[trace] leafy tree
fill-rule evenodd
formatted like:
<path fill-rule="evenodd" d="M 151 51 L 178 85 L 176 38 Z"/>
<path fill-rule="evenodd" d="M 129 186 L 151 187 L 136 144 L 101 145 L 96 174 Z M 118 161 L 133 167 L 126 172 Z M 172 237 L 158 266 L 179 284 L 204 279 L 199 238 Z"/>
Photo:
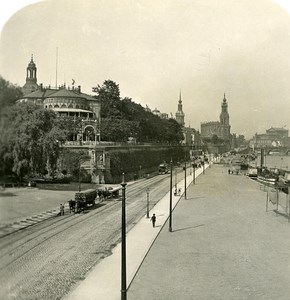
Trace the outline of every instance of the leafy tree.
<path fill-rule="evenodd" d="M 3 108 L 7 106 L 11 106 L 15 104 L 16 100 L 20 99 L 23 95 L 21 88 L 15 85 L 11 84 L 11 83 L 0 76 L 0 111 L 4 109 Z"/>
<path fill-rule="evenodd" d="M 102 86 L 98 85 L 96 85 L 98 86 L 93 88 L 93 91 L 97 93 L 96 98 L 100 100 L 101 102 L 101 118 L 113 117 L 116 118 L 121 118 L 120 104 L 120 94 L 119 85 L 114 82 L 115 81 L 109 80 L 105 80 Z"/>
<path fill-rule="evenodd" d="M 140 104 L 133 102 L 131 98 L 126 97 L 122 99 L 120 95 L 119 85 L 110 80 L 106 80 L 101 87 L 100 85 L 92 89 L 97 93 L 96 98 L 101 101 L 101 136 L 102 140 L 109 141 L 124 142 L 128 140 L 128 137 L 134 137 L 140 142 L 168 143 L 173 144 L 178 144 L 183 139 L 182 128 L 174 119 L 162 119 L 158 116 L 145 110 Z"/>
<path fill-rule="evenodd" d="M 236 139 L 237 147 L 244 145 L 246 145 L 246 140 L 244 135 L 238 135 L 238 137 Z"/>
<path fill-rule="evenodd" d="M 60 145 L 65 139 L 67 133 L 58 126 L 59 124 L 56 114 L 51 110 L 41 108 L 28 104 L 22 104 L 6 108 L 1 114 L 0 132 L 2 133 L 0 139 L 0 159 L 5 166 L 1 172 L 7 171 L 7 166 L 11 167 L 10 172 L 15 173 L 21 182 L 26 174 L 43 174 L 47 173 L 53 176 L 57 168 L 57 162 L 60 152 Z"/>
<path fill-rule="evenodd" d="M 62 173 L 66 173 L 73 176 L 76 181 L 80 178 L 78 177 L 84 178 L 86 174 L 82 168 L 81 170 L 81 164 L 85 161 L 89 159 L 90 159 L 90 157 L 87 151 L 83 150 L 77 150 L 63 149 L 62 154 L 59 160 L 59 167 L 61 168 L 62 172 Z"/>

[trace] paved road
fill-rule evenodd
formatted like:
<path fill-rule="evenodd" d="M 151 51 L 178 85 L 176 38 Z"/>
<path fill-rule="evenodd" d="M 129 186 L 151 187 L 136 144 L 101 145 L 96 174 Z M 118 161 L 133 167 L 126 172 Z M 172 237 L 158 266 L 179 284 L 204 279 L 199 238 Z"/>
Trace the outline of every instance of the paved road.
<path fill-rule="evenodd" d="M 168 224 L 166 224 L 150 250 L 128 291 L 128 300 L 163 299 L 169 300 L 181 299 L 185 300 L 222 299 L 277 299 L 286 300 L 290 298 L 290 287 L 289 283 L 290 273 L 290 224 L 285 217 L 276 214 L 272 211 L 265 213 L 265 206 L 266 193 L 259 189 L 259 184 L 241 175 L 227 175 L 227 169 L 221 166 L 216 165 L 212 168 L 206 170 L 206 174 L 198 178 L 196 185 L 191 185 L 188 190 L 188 200 L 180 200 L 173 214 L 173 233 L 168 233 Z"/>
<path fill-rule="evenodd" d="M 74 284 L 84 279 L 88 271 L 96 264 L 111 253 L 111 249 L 115 247 L 120 238 L 120 201 L 101 202 L 99 207 L 88 211 L 84 214 L 75 214 L 49 219 L 4 237 L 0 238 L 0 299 L 26 299 L 34 300 L 61 299 Z M 126 206 L 127 210 L 127 230 L 133 227 L 146 212 L 146 189 L 150 187 L 150 207 L 154 206 L 168 191 L 168 175 L 148 179 L 128 186 Z"/>

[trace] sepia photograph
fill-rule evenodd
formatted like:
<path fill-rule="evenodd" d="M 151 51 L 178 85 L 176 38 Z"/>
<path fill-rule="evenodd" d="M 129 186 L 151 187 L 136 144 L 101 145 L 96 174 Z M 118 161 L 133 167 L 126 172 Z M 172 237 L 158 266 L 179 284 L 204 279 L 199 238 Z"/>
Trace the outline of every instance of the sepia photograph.
<path fill-rule="evenodd" d="M 290 135 L 290 2 L 285 0 L 12 0 L 1 9 L 0 18 L 0 300 L 254 300 L 288 300 L 290 296 Z"/>

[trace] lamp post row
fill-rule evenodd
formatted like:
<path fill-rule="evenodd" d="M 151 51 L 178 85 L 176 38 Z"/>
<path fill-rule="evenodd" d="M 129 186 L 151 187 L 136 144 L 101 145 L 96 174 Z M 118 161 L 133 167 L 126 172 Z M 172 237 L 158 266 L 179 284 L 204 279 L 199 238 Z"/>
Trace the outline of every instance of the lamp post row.
<path fill-rule="evenodd" d="M 127 298 L 127 293 L 126 272 L 126 211 L 125 207 L 126 193 L 126 187 L 127 183 L 125 183 L 124 173 L 123 172 L 122 184 L 121 182 L 122 190 L 122 212 L 121 239 L 122 243 L 121 248 L 121 300 L 126 300 Z"/>
<path fill-rule="evenodd" d="M 123 172 L 121 187 L 122 185 L 122 209 L 121 232 L 121 300 L 127 300 L 127 291 L 126 268 L 126 187 L 127 183 L 125 181 L 124 174 Z M 169 232 L 172 232 L 172 187 L 173 189 L 172 182 L 173 163 L 171 159 L 170 166 L 170 191 L 169 214 Z M 147 218 L 149 218 L 149 189 L 147 189 Z M 185 176 L 185 190 L 184 194 L 186 200 L 186 161 L 184 166 Z M 195 164 L 193 164 L 193 183 L 195 183 Z M 175 190 L 177 187 L 177 174 L 175 169 Z"/>

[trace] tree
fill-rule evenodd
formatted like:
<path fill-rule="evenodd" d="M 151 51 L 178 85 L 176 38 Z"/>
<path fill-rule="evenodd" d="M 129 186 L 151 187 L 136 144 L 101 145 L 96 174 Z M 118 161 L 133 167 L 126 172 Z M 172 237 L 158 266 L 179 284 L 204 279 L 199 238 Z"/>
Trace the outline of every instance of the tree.
<path fill-rule="evenodd" d="M 101 101 L 101 132 L 102 140 L 118 142 L 126 142 L 129 137 L 134 137 L 140 142 L 170 143 L 177 144 L 183 139 L 182 129 L 178 123 L 173 119 L 162 119 L 158 116 L 146 110 L 139 104 L 133 102 L 131 98 L 126 97 L 122 99 L 120 95 L 119 85 L 110 80 L 106 80 L 102 86 L 98 85 L 93 90 L 97 93 L 96 98 Z"/>
<path fill-rule="evenodd" d="M 0 111 L 4 109 L 3 108 L 7 106 L 11 106 L 15 104 L 16 100 L 20 99 L 23 95 L 21 88 L 15 85 L 11 84 L 11 83 L 0 76 Z"/>
<path fill-rule="evenodd" d="M 53 177 L 57 167 L 57 161 L 60 151 L 60 145 L 65 139 L 67 133 L 60 128 L 56 114 L 51 110 L 40 108 L 30 104 L 20 104 L 12 107 L 6 107 L 1 114 L 0 132 L 2 133 L 0 139 L 0 159 L 5 166 L 2 170 L 2 173 L 7 171 L 7 166 L 10 166 L 10 172 L 14 174 L 22 181 L 25 175 L 32 174 L 43 174 L 47 173 Z"/>
<path fill-rule="evenodd" d="M 120 100 L 120 94 L 119 85 L 114 82 L 115 81 L 109 80 L 105 80 L 102 86 L 98 85 L 96 85 L 98 86 L 93 88 L 93 91 L 97 93 L 96 98 L 100 100 L 101 102 L 101 118 L 113 117 L 116 118 L 121 118 L 120 105 L 121 105 Z"/>

